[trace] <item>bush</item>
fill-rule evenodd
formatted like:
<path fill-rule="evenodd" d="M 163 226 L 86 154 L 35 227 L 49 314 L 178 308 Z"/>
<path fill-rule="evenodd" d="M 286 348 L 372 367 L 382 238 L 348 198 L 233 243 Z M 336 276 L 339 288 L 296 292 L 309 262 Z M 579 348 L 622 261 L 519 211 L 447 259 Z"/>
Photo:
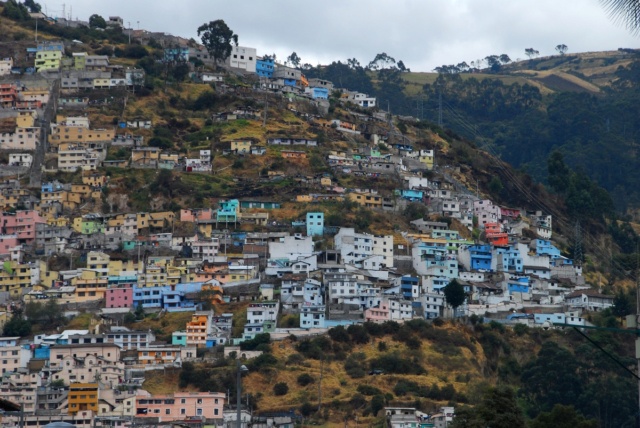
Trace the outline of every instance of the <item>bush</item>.
<path fill-rule="evenodd" d="M 252 370 L 256 370 L 264 367 L 276 365 L 278 362 L 277 358 L 271 354 L 267 353 L 263 353 L 251 361 L 250 363 Z"/>
<path fill-rule="evenodd" d="M 347 343 L 351 340 L 349 334 L 345 328 L 341 325 L 333 328 L 328 331 L 328 333 L 332 340 L 333 340 L 337 342 L 347 342 Z"/>
<path fill-rule="evenodd" d="M 297 379 L 297 381 L 298 385 L 303 386 L 303 387 L 314 383 L 315 381 L 314 377 L 306 373 L 302 373 L 304 374 L 299 375 Z"/>
<path fill-rule="evenodd" d="M 353 353 L 345 360 L 344 366 L 346 373 L 352 378 L 363 378 L 366 374 L 365 364 L 366 362 L 366 355 L 363 353 Z"/>
<path fill-rule="evenodd" d="M 370 341 L 370 337 L 365 327 L 361 325 L 353 324 L 348 327 L 346 331 L 350 335 L 353 342 L 360 344 L 365 344 Z"/>
<path fill-rule="evenodd" d="M 240 344 L 240 350 L 255 350 L 259 345 L 264 344 L 269 344 L 270 340 L 270 333 L 261 333 L 263 334 L 258 334 L 252 339 L 245 341 Z"/>
<path fill-rule="evenodd" d="M 518 323 L 513 328 L 514 332 L 519 336 L 522 336 L 528 333 L 529 332 L 529 328 L 527 325 Z"/>
<path fill-rule="evenodd" d="M 308 402 L 304 402 L 300 408 L 300 412 L 304 417 L 308 417 L 312 415 L 317 409 L 317 407 L 312 404 Z"/>
<path fill-rule="evenodd" d="M 407 358 L 402 357 L 399 353 L 393 352 L 394 353 L 385 354 L 370 361 L 370 366 L 371 370 L 380 369 L 386 373 L 405 374 L 424 374 L 425 372 L 424 368 L 418 363 Z"/>
<path fill-rule="evenodd" d="M 357 391 L 365 396 L 369 396 L 380 395 L 383 393 L 377 388 L 369 385 L 363 384 L 359 385 L 358 384 Z"/>
<path fill-rule="evenodd" d="M 287 394 L 289 390 L 287 383 L 283 382 L 280 382 L 275 384 L 273 388 L 273 392 L 275 396 L 282 396 Z"/>

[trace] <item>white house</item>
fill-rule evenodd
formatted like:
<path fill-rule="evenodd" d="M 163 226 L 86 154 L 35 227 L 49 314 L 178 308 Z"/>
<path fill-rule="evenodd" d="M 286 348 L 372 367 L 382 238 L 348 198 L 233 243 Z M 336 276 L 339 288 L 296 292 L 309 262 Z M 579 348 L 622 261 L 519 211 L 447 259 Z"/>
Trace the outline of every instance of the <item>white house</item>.
<path fill-rule="evenodd" d="M 33 161 L 33 157 L 31 154 L 23 153 L 13 153 L 9 155 L 9 166 L 17 166 L 30 167 Z"/>
<path fill-rule="evenodd" d="M 394 262 L 393 257 L 394 252 L 393 247 L 393 236 L 389 235 L 383 236 L 379 236 L 363 233 L 356 233 L 353 228 L 341 228 L 334 238 L 335 248 L 340 251 L 343 262 L 347 264 L 359 265 L 372 256 L 382 256 L 384 267 L 388 268 L 393 267 Z"/>
<path fill-rule="evenodd" d="M 227 60 L 231 68 L 235 68 L 243 70 L 250 72 L 255 73 L 256 69 L 256 48 L 237 46 L 232 46 L 232 50 L 230 55 Z"/>
<path fill-rule="evenodd" d="M 585 290 L 577 290 L 565 296 L 565 301 L 568 306 L 572 308 L 579 308 L 588 311 L 600 311 L 613 306 L 614 296 L 604 295 L 593 289 L 587 289 Z"/>

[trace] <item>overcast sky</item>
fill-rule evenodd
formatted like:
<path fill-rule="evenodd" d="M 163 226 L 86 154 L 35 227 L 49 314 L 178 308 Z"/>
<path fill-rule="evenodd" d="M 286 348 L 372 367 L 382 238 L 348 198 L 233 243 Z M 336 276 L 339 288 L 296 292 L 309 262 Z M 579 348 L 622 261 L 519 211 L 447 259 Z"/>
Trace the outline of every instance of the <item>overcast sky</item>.
<path fill-rule="evenodd" d="M 64 3 L 67 16 L 72 9 L 73 16 L 86 21 L 93 12 L 104 16 L 119 15 L 133 27 L 199 39 L 196 34 L 198 25 L 222 18 L 239 37 L 240 46 L 256 47 L 259 55 L 275 53 L 282 61 L 295 50 L 304 63 L 315 65 L 356 57 L 364 66 L 380 52 L 385 52 L 415 71 L 432 71 L 436 66 L 480 59 L 492 54 L 506 53 L 512 59 L 525 58 L 524 48 L 535 48 L 542 56 L 555 54 L 554 46 L 565 43 L 571 52 L 599 51 L 638 47 L 638 39 L 623 27 L 613 23 L 598 0 L 328 0 L 312 2 L 293 0 L 39 0 L 50 16 L 62 16 Z"/>

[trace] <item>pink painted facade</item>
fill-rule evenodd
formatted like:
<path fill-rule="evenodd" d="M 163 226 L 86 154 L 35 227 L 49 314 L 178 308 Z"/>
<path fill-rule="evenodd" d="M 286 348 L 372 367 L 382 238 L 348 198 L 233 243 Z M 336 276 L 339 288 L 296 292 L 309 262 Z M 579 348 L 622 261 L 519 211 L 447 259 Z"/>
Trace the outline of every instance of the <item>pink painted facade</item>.
<path fill-rule="evenodd" d="M 7 255 L 11 254 L 11 250 L 19 245 L 19 242 L 16 234 L 12 234 L 10 235 L 0 235 L 0 255 Z"/>
<path fill-rule="evenodd" d="M 110 288 L 106 290 L 105 299 L 105 308 L 131 308 L 133 305 L 133 287 L 119 287 L 117 288 Z"/>
<path fill-rule="evenodd" d="M 502 207 L 500 207 L 501 216 L 504 220 L 504 218 L 515 219 L 521 216 L 521 211 L 518 209 Z"/>
<path fill-rule="evenodd" d="M 36 223 L 46 223 L 46 220 L 41 217 L 36 211 L 30 210 L 23 211 L 18 211 L 14 214 L 5 212 L 0 215 L 0 232 L 3 234 L 16 234 L 19 243 L 30 244 L 34 242 L 36 235 Z"/>
<path fill-rule="evenodd" d="M 225 393 L 199 392 L 175 392 L 177 393 L 166 395 L 152 395 L 148 397 L 142 396 L 136 397 L 136 417 L 148 417 L 159 418 L 160 422 L 182 420 L 194 417 L 204 417 L 208 419 L 222 419 L 225 397 Z"/>
<path fill-rule="evenodd" d="M 212 220 L 215 215 L 215 211 L 209 208 L 199 209 L 195 210 L 187 209 L 180 209 L 180 221 L 187 222 L 193 222 L 205 220 Z"/>
<path fill-rule="evenodd" d="M 383 323 L 391 319 L 389 305 L 387 299 L 382 299 L 379 305 L 375 307 L 371 308 L 365 310 L 364 315 L 365 321 L 377 323 Z"/>

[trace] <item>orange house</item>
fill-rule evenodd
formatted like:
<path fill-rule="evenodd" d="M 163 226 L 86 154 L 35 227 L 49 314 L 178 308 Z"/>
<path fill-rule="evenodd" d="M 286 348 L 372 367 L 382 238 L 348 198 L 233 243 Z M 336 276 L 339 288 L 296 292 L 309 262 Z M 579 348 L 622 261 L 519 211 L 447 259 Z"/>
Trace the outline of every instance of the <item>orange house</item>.
<path fill-rule="evenodd" d="M 496 246 L 509 246 L 508 238 L 508 234 L 502 231 L 501 225 L 497 223 L 485 223 L 485 234 L 487 239 L 491 245 Z"/>

